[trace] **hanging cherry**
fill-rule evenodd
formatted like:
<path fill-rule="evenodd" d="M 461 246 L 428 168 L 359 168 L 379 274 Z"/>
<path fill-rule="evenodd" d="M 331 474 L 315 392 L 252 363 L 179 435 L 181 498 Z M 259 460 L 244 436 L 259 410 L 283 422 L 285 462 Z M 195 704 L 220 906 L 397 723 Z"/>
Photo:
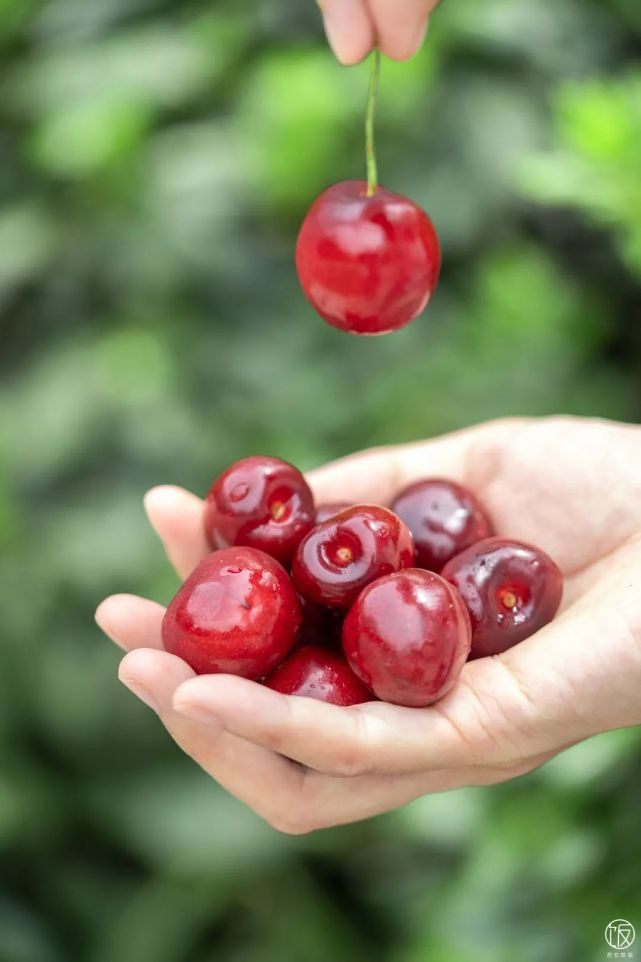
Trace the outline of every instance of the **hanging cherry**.
<path fill-rule="evenodd" d="M 404 326 L 417 317 L 426 306 L 437 284 L 441 262 L 439 241 L 433 225 L 426 213 L 412 201 L 379 185 L 374 145 L 374 110 L 380 75 L 380 51 L 374 51 L 366 120 L 367 181 L 353 180 L 338 183 L 325 190 L 312 205 L 301 227 L 296 248 L 296 266 L 303 290 L 315 309 L 329 324 L 352 334 L 371 335 L 388 333 Z"/>

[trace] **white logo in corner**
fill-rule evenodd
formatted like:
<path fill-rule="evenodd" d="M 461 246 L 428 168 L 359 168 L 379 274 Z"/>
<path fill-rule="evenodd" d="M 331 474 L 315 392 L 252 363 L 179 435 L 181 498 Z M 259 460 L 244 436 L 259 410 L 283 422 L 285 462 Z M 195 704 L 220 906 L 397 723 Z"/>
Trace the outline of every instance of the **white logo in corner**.
<path fill-rule="evenodd" d="M 610 947 L 617 950 L 629 948 L 634 944 L 636 932 L 633 925 L 629 921 L 622 919 L 615 919 L 608 924 L 605 930 L 605 940 Z"/>

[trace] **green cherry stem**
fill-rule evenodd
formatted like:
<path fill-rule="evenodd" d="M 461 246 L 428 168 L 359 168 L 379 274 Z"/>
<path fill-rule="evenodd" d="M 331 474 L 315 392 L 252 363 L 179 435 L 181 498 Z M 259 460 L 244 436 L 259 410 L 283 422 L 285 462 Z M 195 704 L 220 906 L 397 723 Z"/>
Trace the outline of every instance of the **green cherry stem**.
<path fill-rule="evenodd" d="M 367 197 L 374 196 L 378 186 L 378 176 L 374 137 L 374 122 L 376 102 L 380 81 L 381 55 L 379 50 L 375 48 L 373 55 L 368 96 L 365 126 L 366 144 L 367 190 Z"/>

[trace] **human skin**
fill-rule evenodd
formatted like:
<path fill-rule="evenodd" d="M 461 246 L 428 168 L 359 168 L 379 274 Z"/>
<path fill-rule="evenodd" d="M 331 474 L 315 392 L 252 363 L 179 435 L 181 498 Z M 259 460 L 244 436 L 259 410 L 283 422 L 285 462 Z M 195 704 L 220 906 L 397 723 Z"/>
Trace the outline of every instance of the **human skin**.
<path fill-rule="evenodd" d="M 338 60 L 345 65 L 357 63 L 369 54 L 376 45 L 386 57 L 396 60 L 404 60 L 414 55 L 421 45 L 427 29 L 429 15 L 440 0 L 316 0 L 323 16 L 327 38 Z"/>
<path fill-rule="evenodd" d="M 525 774 L 571 744 L 612 729 L 641 723 L 641 428 L 604 421 L 561 417 L 537 420 L 513 419 L 496 421 L 427 442 L 373 450 L 331 464 L 307 476 L 317 500 L 389 503 L 398 489 L 425 476 L 449 477 L 470 487 L 487 507 L 499 534 L 538 544 L 556 560 L 565 576 L 564 602 L 559 616 L 530 639 L 499 655 L 468 662 L 455 686 L 440 702 L 423 710 L 376 703 L 343 708 L 277 693 L 244 679 L 225 675 L 196 677 L 186 663 L 162 650 L 160 632 L 164 608 L 154 602 L 128 595 L 111 596 L 100 605 L 96 617 L 101 628 L 127 652 L 119 672 L 121 681 L 155 710 L 177 744 L 223 786 L 280 831 L 297 834 L 358 820 L 395 808 L 419 796 L 469 786 L 489 785 Z M 203 501 L 178 487 L 158 487 L 146 495 L 147 513 L 178 573 L 184 578 L 209 550 L 202 531 Z"/>

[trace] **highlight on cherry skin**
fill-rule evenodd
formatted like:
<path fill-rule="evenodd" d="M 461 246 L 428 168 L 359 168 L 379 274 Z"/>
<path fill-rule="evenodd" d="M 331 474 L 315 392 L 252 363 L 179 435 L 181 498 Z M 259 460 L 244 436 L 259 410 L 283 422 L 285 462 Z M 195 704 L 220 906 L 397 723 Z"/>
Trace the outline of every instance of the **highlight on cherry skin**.
<path fill-rule="evenodd" d="M 260 550 L 244 547 L 232 547 L 215 551 L 203 560 L 186 580 L 167 608 L 162 625 L 162 638 L 165 650 L 180 657 L 198 674 L 217 673 L 235 674 L 254 680 L 261 678 L 282 661 L 295 643 L 302 618 L 300 602 L 287 573 L 277 561 Z"/>
<path fill-rule="evenodd" d="M 344 658 L 337 653 L 322 647 L 313 645 L 304 645 L 294 649 L 286 658 L 263 682 L 266 687 L 284 694 L 311 698 L 335 705 L 344 707 L 374 701 L 375 697 L 354 673 Z"/>
<path fill-rule="evenodd" d="M 323 192 L 312 205 L 301 227 L 296 246 L 296 266 L 301 286 L 316 311 L 331 325 L 351 334 L 374 335 L 389 333 L 405 326 L 417 317 L 427 305 L 437 285 L 441 263 L 440 245 L 434 226 L 425 212 L 409 199 L 377 185 L 370 195 L 367 181 L 353 180 L 335 184 Z"/>
<path fill-rule="evenodd" d="M 367 584 L 379 577 L 401 568 L 409 567 L 414 563 L 415 555 L 411 534 L 401 520 L 387 508 L 371 505 L 356 505 L 343 511 L 317 526 L 300 542 L 293 562 L 292 576 L 298 592 L 313 603 L 332 608 L 348 608 Z"/>
<path fill-rule="evenodd" d="M 266 552 L 284 564 L 289 563 L 300 540 L 313 527 L 315 516 L 313 496 L 301 472 L 286 461 L 268 456 L 251 456 L 233 464 L 214 481 L 205 500 L 204 522 L 207 539 L 213 548 L 241 545 L 257 548 Z"/>
<path fill-rule="evenodd" d="M 411 568 L 380 578 L 363 590 L 348 613 L 343 628 L 343 647 L 349 664 L 357 676 L 382 700 L 409 707 L 424 707 L 442 698 L 456 681 L 469 654 L 471 643 L 471 627 L 468 613 L 457 591 L 439 575 L 422 569 Z"/>
<path fill-rule="evenodd" d="M 491 521 L 478 499 L 469 489 L 451 480 L 436 478 L 416 482 L 406 487 L 396 495 L 390 507 L 406 524 L 413 536 L 419 566 L 439 573 L 450 559 L 474 543 L 491 536 L 493 532 Z"/>
<path fill-rule="evenodd" d="M 501 538 L 489 538 L 474 544 L 448 562 L 441 574 L 456 588 L 467 608 L 472 622 L 472 658 L 495 655 L 507 650 L 537 632 L 554 618 L 561 604 L 563 588 L 563 577 L 555 562 L 541 549 L 525 543 Z"/>

